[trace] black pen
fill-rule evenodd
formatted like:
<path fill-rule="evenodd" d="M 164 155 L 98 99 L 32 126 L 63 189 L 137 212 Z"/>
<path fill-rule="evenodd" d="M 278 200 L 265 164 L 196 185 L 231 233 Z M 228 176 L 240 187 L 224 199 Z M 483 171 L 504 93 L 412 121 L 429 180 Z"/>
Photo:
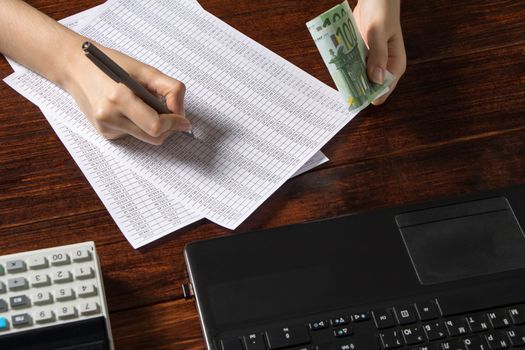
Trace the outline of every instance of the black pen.
<path fill-rule="evenodd" d="M 127 87 L 137 96 L 160 114 L 169 114 L 173 113 L 165 105 L 151 93 L 142 85 L 135 80 L 121 67 L 93 44 L 89 42 L 84 42 L 82 48 L 89 59 L 108 76 L 116 82 L 124 84 Z M 183 133 L 191 137 L 196 138 L 191 130 Z"/>

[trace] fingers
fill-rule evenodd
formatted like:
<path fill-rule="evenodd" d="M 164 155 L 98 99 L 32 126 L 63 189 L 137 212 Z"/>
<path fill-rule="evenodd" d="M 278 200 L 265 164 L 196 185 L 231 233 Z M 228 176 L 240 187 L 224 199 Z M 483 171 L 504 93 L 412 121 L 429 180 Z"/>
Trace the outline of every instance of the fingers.
<path fill-rule="evenodd" d="M 404 44 L 401 32 L 400 30 L 399 33 L 393 36 L 388 43 L 388 57 L 387 70 L 393 74 L 396 78 L 389 87 L 389 91 L 385 94 L 372 102 L 372 104 L 377 106 L 383 104 L 390 95 L 394 90 L 399 80 L 405 72 L 406 68 L 406 56 Z"/>
<path fill-rule="evenodd" d="M 383 83 L 389 57 L 388 44 L 388 39 L 385 35 L 384 31 L 376 27 L 370 30 L 367 35 L 369 51 L 367 62 L 367 71 L 369 79 L 373 82 L 379 84 Z"/>
<path fill-rule="evenodd" d="M 182 116 L 174 114 L 159 114 L 153 109 L 136 96 L 126 87 L 120 84 L 116 84 L 108 95 L 107 99 L 97 111 L 92 119 L 95 126 L 101 135 L 109 139 L 115 139 L 128 134 L 145 142 L 155 145 L 160 145 L 172 134 L 177 131 L 187 131 L 192 128 L 188 120 Z"/>
<path fill-rule="evenodd" d="M 184 105 L 184 100 L 186 89 L 185 85 L 181 82 L 164 74 L 158 70 L 151 67 L 148 67 L 139 71 L 136 77 L 137 80 L 141 83 L 149 90 L 158 95 L 166 97 L 167 108 L 175 114 L 185 116 Z"/>
<path fill-rule="evenodd" d="M 158 114 L 154 109 L 143 102 L 140 98 L 133 94 L 130 90 L 123 86 L 119 86 L 119 95 L 116 107 L 121 113 L 147 134 L 153 137 L 158 137 L 170 130 L 175 131 L 186 131 L 190 130 L 191 126 L 188 120 L 182 116 L 174 114 Z"/>

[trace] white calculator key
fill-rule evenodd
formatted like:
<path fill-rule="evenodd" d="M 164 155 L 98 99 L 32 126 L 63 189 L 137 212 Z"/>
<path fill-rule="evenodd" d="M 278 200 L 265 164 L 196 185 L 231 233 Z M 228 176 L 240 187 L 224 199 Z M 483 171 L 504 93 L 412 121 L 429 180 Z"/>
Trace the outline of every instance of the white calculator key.
<path fill-rule="evenodd" d="M 70 259 L 68 254 L 64 252 L 59 252 L 51 254 L 49 258 L 53 266 L 65 265 L 70 264 Z"/>
<path fill-rule="evenodd" d="M 95 296 L 97 295 L 97 290 L 95 285 L 91 284 L 82 284 L 77 287 L 77 295 L 80 297 L 85 298 Z"/>
<path fill-rule="evenodd" d="M 94 272 L 92 268 L 90 267 L 78 267 L 76 268 L 75 269 L 75 275 L 76 279 L 82 280 L 85 279 L 89 279 L 94 277 Z"/>
<path fill-rule="evenodd" d="M 97 302 L 86 302 L 81 304 L 80 309 L 81 315 L 86 316 L 96 314 L 100 312 L 100 308 Z"/>
<path fill-rule="evenodd" d="M 48 275 L 44 274 L 35 274 L 30 277 L 31 286 L 35 287 L 39 287 L 46 286 L 50 285 L 50 279 Z"/>
<path fill-rule="evenodd" d="M 75 262 L 81 262 L 90 261 L 92 256 L 90 251 L 89 249 L 81 248 L 83 249 L 78 249 L 74 250 L 72 254 L 73 260 Z"/>
<path fill-rule="evenodd" d="M 53 274 L 53 282 L 56 283 L 66 283 L 72 281 L 72 276 L 70 271 L 66 270 L 56 270 Z"/>
<path fill-rule="evenodd" d="M 35 305 L 44 305 L 49 304 L 53 302 L 53 298 L 50 292 L 46 292 L 42 291 L 42 292 L 33 293 L 32 300 Z"/>
<path fill-rule="evenodd" d="M 29 288 L 28 280 L 23 277 L 18 277 L 16 278 L 8 279 L 8 286 L 10 291 L 15 291 L 27 289 Z"/>
<path fill-rule="evenodd" d="M 72 289 L 67 287 L 65 288 L 61 288 L 55 291 L 55 299 L 58 301 L 64 301 L 71 300 L 75 299 L 75 295 Z"/>
<path fill-rule="evenodd" d="M 59 319 L 63 320 L 64 319 L 76 318 L 78 316 L 76 308 L 73 306 L 62 306 L 57 309 L 57 314 Z"/>
<path fill-rule="evenodd" d="M 34 318 L 35 322 L 39 324 L 51 322 L 55 321 L 55 316 L 52 310 L 42 310 L 40 311 L 39 311 L 34 314 Z"/>
<path fill-rule="evenodd" d="M 33 270 L 37 269 L 41 269 L 49 267 L 49 264 L 47 258 L 43 256 L 36 256 L 28 259 L 28 264 L 29 268 Z"/>
<path fill-rule="evenodd" d="M 27 269 L 26 264 L 23 260 L 19 259 L 15 260 L 7 261 L 6 266 L 7 272 L 10 273 L 14 273 L 25 272 Z"/>

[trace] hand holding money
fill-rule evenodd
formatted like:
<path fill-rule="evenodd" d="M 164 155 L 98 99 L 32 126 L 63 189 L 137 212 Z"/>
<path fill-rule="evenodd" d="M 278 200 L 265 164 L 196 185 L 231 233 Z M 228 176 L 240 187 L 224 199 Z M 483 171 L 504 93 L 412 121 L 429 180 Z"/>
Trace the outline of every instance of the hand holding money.
<path fill-rule="evenodd" d="M 395 77 L 384 68 L 381 72 L 382 83 L 375 83 L 370 81 L 367 74 L 366 63 L 367 48 L 359 31 L 347 0 L 329 10 L 306 24 L 338 89 L 341 93 L 350 111 L 360 110 L 379 97 L 388 92 L 388 85 L 394 81 Z M 393 1 L 391 0 L 369 0 L 373 1 Z"/>
<path fill-rule="evenodd" d="M 394 89 L 397 83 L 404 73 L 406 68 L 406 55 L 400 21 L 400 0 L 359 0 L 353 11 L 353 14 L 357 25 L 369 50 L 367 61 L 367 69 L 369 79 L 377 83 L 381 83 L 381 73 L 387 70 L 393 74 L 397 78 L 390 84 L 390 92 L 371 102 L 376 105 L 383 103 L 389 95 Z"/>

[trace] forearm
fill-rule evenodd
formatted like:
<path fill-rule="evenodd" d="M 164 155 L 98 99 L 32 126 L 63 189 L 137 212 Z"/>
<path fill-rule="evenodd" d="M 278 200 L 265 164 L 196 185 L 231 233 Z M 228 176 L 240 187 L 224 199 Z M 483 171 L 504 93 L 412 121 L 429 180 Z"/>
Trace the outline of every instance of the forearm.
<path fill-rule="evenodd" d="M 20 0 L 0 0 L 0 52 L 63 87 L 67 84 L 72 68 L 72 62 L 76 61 L 82 56 L 81 45 L 84 39 L 79 35 L 68 29 L 42 13 Z"/>

